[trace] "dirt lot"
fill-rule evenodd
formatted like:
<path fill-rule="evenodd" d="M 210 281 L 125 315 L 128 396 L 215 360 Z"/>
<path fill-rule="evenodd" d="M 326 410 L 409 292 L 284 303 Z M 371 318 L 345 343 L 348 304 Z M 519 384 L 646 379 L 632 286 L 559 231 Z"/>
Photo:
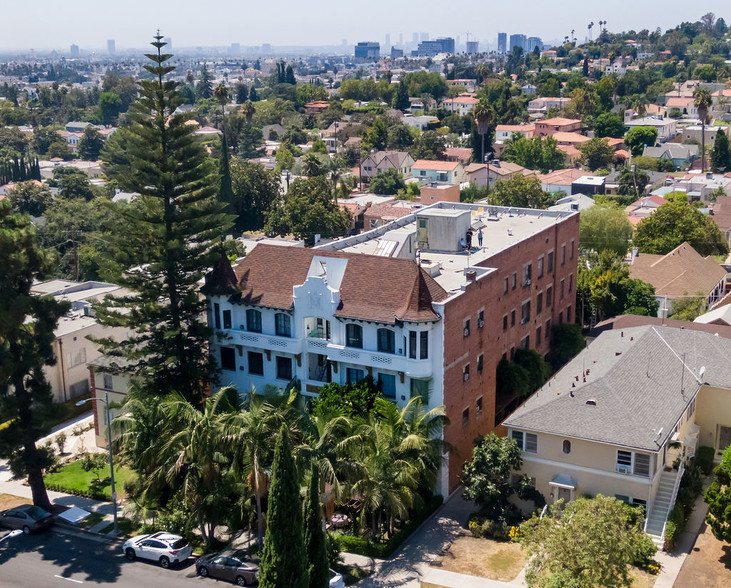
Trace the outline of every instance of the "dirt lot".
<path fill-rule="evenodd" d="M 30 504 L 33 502 L 29 499 L 28 499 L 4 493 L 0 493 L 0 511 L 12 508 L 24 504 Z"/>
<path fill-rule="evenodd" d="M 695 586 L 706 588 L 726 588 L 731 585 L 731 546 L 717 540 L 713 535 L 710 528 L 706 524 L 702 524 L 701 531 L 690 554 L 687 556 L 675 583 L 673 588 L 683 588 Z"/>
<path fill-rule="evenodd" d="M 447 553 L 436 560 L 434 566 L 450 571 L 507 582 L 513 580 L 520 572 L 526 562 L 526 558 L 519 544 L 508 542 L 498 542 L 483 538 L 478 539 L 470 536 L 462 536 L 455 540 Z"/>

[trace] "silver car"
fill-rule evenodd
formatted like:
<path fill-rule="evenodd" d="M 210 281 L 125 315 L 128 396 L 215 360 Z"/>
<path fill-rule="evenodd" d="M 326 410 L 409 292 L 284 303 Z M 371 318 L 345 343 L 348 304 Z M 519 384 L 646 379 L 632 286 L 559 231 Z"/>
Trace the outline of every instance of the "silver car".
<path fill-rule="evenodd" d="M 345 584 L 343 576 L 334 570 L 330 569 L 330 573 L 329 588 L 345 588 Z"/>
<path fill-rule="evenodd" d="M 162 568 L 167 568 L 172 564 L 183 563 L 192 553 L 192 549 L 188 542 L 180 536 L 165 532 L 160 532 L 152 534 L 136 536 L 126 541 L 123 545 L 123 550 L 128 560 L 132 561 L 139 558 L 158 562 Z"/>

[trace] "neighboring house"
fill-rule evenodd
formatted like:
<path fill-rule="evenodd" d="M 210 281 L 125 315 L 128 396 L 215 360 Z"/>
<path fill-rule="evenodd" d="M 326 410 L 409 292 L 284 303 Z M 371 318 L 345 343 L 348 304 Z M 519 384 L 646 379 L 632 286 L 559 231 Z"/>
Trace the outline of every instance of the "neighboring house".
<path fill-rule="evenodd" d="M 460 202 L 460 188 L 459 184 L 425 184 L 420 187 L 420 195 L 415 201 L 425 205 L 433 204 L 437 202 Z"/>
<path fill-rule="evenodd" d="M 124 336 L 126 329 L 103 327 L 97 323 L 91 306 L 92 302 L 101 300 L 108 295 L 121 295 L 125 291 L 117 285 L 97 281 L 79 282 L 58 279 L 34 284 L 31 289 L 31 294 L 37 296 L 51 296 L 60 301 L 68 301 L 71 305 L 71 310 L 60 319 L 54 333 L 53 349 L 56 360 L 55 366 L 44 366 L 44 372 L 55 402 L 63 402 L 75 397 L 86 394 L 90 391 L 89 375 L 87 364 L 101 356 L 97 345 L 86 337 L 96 338 Z"/>
<path fill-rule="evenodd" d="M 508 141 L 514 134 L 522 136 L 528 139 L 532 139 L 535 129 L 535 124 L 522 124 L 518 125 L 497 125 L 495 132 L 495 144 L 502 144 Z"/>
<path fill-rule="evenodd" d="M 567 168 L 553 171 L 547 174 L 540 175 L 539 179 L 541 183 L 542 190 L 550 193 L 559 192 L 564 192 L 570 195 L 573 182 L 587 174 L 584 170 L 573 168 Z"/>
<path fill-rule="evenodd" d="M 683 116 L 683 117 L 696 119 L 698 118 L 698 114 L 694 99 L 692 97 L 688 98 L 682 97 L 669 97 L 666 101 L 665 105 L 667 112 L 671 112 L 673 109 L 677 109 Z"/>
<path fill-rule="evenodd" d="M 560 110 L 570 101 L 570 98 L 556 97 L 542 97 L 531 100 L 528 104 L 527 111 L 533 117 L 545 117 L 545 116 L 549 109 L 554 108 Z"/>
<path fill-rule="evenodd" d="M 676 181 L 674 185 L 675 189 L 679 191 L 685 191 L 691 201 L 699 200 L 706 201 L 709 194 L 722 190 L 727 196 L 731 196 L 731 178 L 726 175 L 716 174 L 709 172 L 703 174 L 698 170 L 692 170 L 686 174 L 683 178 Z"/>
<path fill-rule="evenodd" d="M 686 329 L 708 333 L 729 339 L 731 339 L 731 327 L 715 324 L 706 324 L 681 320 L 665 318 L 654 316 L 645 316 L 626 314 L 610 318 L 597 324 L 588 334 L 588 341 L 591 341 L 607 330 L 623 330 L 632 327 L 644 326 L 648 325 L 663 326 Z"/>
<path fill-rule="evenodd" d="M 373 204 L 365 208 L 363 216 L 363 230 L 368 231 L 383 226 L 400 218 L 407 216 L 413 212 L 411 209 L 394 206 L 393 203 L 382 203 L 380 204 Z"/>
<path fill-rule="evenodd" d="M 310 102 L 304 105 L 305 110 L 305 114 L 309 114 L 316 115 L 320 114 L 330 106 L 329 101 L 316 101 Z"/>
<path fill-rule="evenodd" d="M 462 94 L 454 98 L 445 99 L 440 105 L 449 112 L 457 113 L 461 116 L 464 116 L 471 112 L 480 101 L 471 94 Z"/>
<path fill-rule="evenodd" d="M 411 167 L 413 177 L 421 183 L 459 183 L 463 181 L 464 170 L 462 166 L 459 162 L 447 161 L 425 160 L 419 160 L 414 162 Z"/>
<path fill-rule="evenodd" d="M 500 160 L 491 160 L 489 166 L 489 182 L 491 187 L 494 187 L 497 181 L 504 181 L 515 175 L 533 176 L 537 176 L 538 172 L 523 167 L 517 164 Z M 488 179 L 487 164 L 472 163 L 465 168 L 465 180 L 470 183 L 483 187 L 487 186 Z"/>
<path fill-rule="evenodd" d="M 727 196 L 718 196 L 711 210 L 711 217 L 718 226 L 731 247 L 731 197 Z"/>
<path fill-rule="evenodd" d="M 652 157 L 658 159 L 670 160 L 675 168 L 678 169 L 690 164 L 698 158 L 699 152 L 699 145 L 687 145 L 669 142 L 657 147 L 651 146 L 646 146 L 643 152 L 643 156 Z"/>
<path fill-rule="evenodd" d="M 421 116 L 412 116 L 408 115 L 403 117 L 402 121 L 405 125 L 416 128 L 423 131 L 430 128 L 435 128 L 441 123 L 437 117 L 423 115 Z"/>
<path fill-rule="evenodd" d="M 552 136 L 557 142 L 559 146 L 572 146 L 578 148 L 583 144 L 591 140 L 590 138 L 577 132 L 555 132 Z"/>
<path fill-rule="evenodd" d="M 504 421 L 509 436 L 517 442 L 522 451 L 522 472 L 530 477 L 549 503 L 601 493 L 647 509 L 645 530 L 658 544 L 662 543 L 665 523 L 684 469 L 684 461 L 693 456 L 699 445 L 712 446 L 718 456 L 731 442 L 731 372 L 728 368 L 728 359 L 731 355 L 731 340 L 708 333 L 664 326 L 645 326 L 604 332 Z"/>
<path fill-rule="evenodd" d="M 641 126 L 650 126 L 658 130 L 658 135 L 657 140 L 660 142 L 665 142 L 675 137 L 677 133 L 677 123 L 675 119 L 661 117 L 657 118 L 653 117 L 644 117 L 631 120 L 625 122 L 625 126 L 629 129 Z"/>
<path fill-rule="evenodd" d="M 390 169 L 394 169 L 403 175 L 404 179 L 412 177 L 412 169 L 414 164 L 414 160 L 407 152 L 393 151 L 378 151 L 368 156 L 361 164 L 361 176 L 368 181 L 374 177 L 379 172 L 384 172 Z"/>
<path fill-rule="evenodd" d="M 577 119 L 569 119 L 561 117 L 554 117 L 556 118 L 546 119 L 535 122 L 535 135 L 542 136 L 551 136 L 557 133 L 571 133 L 580 131 L 581 127 L 581 120 Z"/>
<path fill-rule="evenodd" d="M 707 299 L 708 308 L 712 308 L 725 294 L 727 271 L 710 256 L 704 258 L 686 242 L 664 255 L 641 253 L 633 253 L 630 263 L 630 278 L 639 279 L 654 286 L 656 298 L 660 304 L 658 316 L 668 316 L 673 314 L 673 303 L 684 298 L 701 295 Z"/>
<path fill-rule="evenodd" d="M 77 148 L 80 140 L 84 132 L 82 132 L 57 131 L 58 135 L 67 142 L 68 145 L 74 152 Z"/>
<path fill-rule="evenodd" d="M 696 141 L 699 145 L 702 141 L 702 138 L 705 133 L 705 142 L 707 148 L 712 148 L 715 141 L 716 137 L 719 132 L 724 132 L 725 126 L 706 125 L 704 132 L 701 124 L 686 126 L 682 132 L 683 141 Z"/>
<path fill-rule="evenodd" d="M 564 212 L 572 212 L 585 210 L 595 205 L 594 199 L 589 196 L 579 193 L 559 198 L 555 205 L 549 207 L 548 210 Z"/>
<path fill-rule="evenodd" d="M 584 175 L 574 181 L 571 186 L 571 194 L 601 195 L 605 193 L 605 186 L 606 176 L 598 176 Z"/>
<path fill-rule="evenodd" d="M 526 84 L 521 87 L 521 93 L 524 94 L 532 95 L 536 94 L 536 86 L 532 84 Z"/>
<path fill-rule="evenodd" d="M 93 399 L 99 398 L 110 402 L 110 415 L 113 420 L 124 411 L 120 406 L 125 400 L 131 385 L 133 376 L 128 366 L 128 362 L 122 358 L 102 355 L 87 363 L 91 395 Z M 108 444 L 106 410 L 104 402 L 94 401 L 90 404 L 94 414 L 95 439 L 97 448 L 106 448 Z"/>
<path fill-rule="evenodd" d="M 723 306 L 719 306 L 716 308 L 703 314 L 695 319 L 694 323 L 713 325 L 731 326 L 731 304 L 724 304 Z"/>
<path fill-rule="evenodd" d="M 82 134 L 87 127 L 92 124 L 88 122 L 70 121 L 65 126 L 65 131 L 69 133 L 77 133 Z"/>
<path fill-rule="evenodd" d="M 651 215 L 662 205 L 667 204 L 667 200 L 660 196 L 656 195 L 648 195 L 637 200 L 626 207 L 625 211 L 631 224 L 635 227 L 643 220 Z"/>
<path fill-rule="evenodd" d="M 450 147 L 445 150 L 445 155 L 447 160 L 452 161 L 456 161 L 465 166 L 469 164 L 472 157 L 472 149 L 470 148 Z"/>
<path fill-rule="evenodd" d="M 315 248 L 287 248 L 259 245 L 233 267 L 222 257 L 206 280 L 209 325 L 215 330 L 210 347 L 221 368 L 220 385 L 234 384 L 244 395 L 253 387 L 262 392 L 269 383 L 283 388 L 295 377 L 300 380 L 303 395 L 313 397 L 329 382 L 353 383 L 369 375 L 382 385 L 384 395 L 402 407 L 419 395 L 428 409 L 444 405 L 450 422 L 441 434 L 452 447 L 439 476 L 438 491 L 445 495 L 457 488 L 463 463 L 471 455 L 474 438 L 494 430 L 508 412 L 511 402 L 497 396 L 494 376 L 500 357 L 511 357 L 521 345 L 544 355 L 550 351 L 552 325 L 574 320 L 579 215 L 451 202 L 421 208 L 386 225 Z M 483 229 L 484 241 L 481 248 L 474 237 L 469 253 L 460 245 L 469 230 Z"/>

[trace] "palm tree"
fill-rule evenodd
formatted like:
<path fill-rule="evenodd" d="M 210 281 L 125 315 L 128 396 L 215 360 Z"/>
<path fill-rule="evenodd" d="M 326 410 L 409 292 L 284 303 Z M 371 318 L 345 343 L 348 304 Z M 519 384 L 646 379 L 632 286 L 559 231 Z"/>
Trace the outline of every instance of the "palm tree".
<path fill-rule="evenodd" d="M 250 124 L 256 109 L 254 104 L 248 99 L 241 107 L 241 111 L 244 116 L 246 120 L 247 124 Z"/>
<path fill-rule="evenodd" d="M 489 193 L 489 165 L 485 160 L 485 135 L 489 132 L 489 127 L 492 122 L 494 113 L 491 107 L 480 101 L 476 106 L 473 113 L 477 127 L 477 131 L 481 138 L 480 160 L 479 163 L 485 163 L 487 166 L 487 189 Z"/>
<path fill-rule="evenodd" d="M 592 39 L 592 31 L 594 24 L 594 23 L 592 20 L 588 25 L 589 37 L 590 42 Z"/>
<path fill-rule="evenodd" d="M 637 94 L 632 97 L 631 102 L 631 106 L 634 111 L 641 117 L 646 114 L 647 106 L 649 102 L 645 94 Z"/>
<path fill-rule="evenodd" d="M 702 172 L 705 172 L 705 125 L 709 110 L 713 102 L 710 91 L 706 88 L 702 87 L 697 87 L 693 94 L 694 102 L 700 119 L 702 128 L 702 137 L 701 162 Z"/>
<path fill-rule="evenodd" d="M 219 83 L 214 90 L 214 96 L 219 102 L 221 106 L 221 111 L 223 131 L 225 134 L 225 106 L 228 100 L 228 90 L 223 83 Z"/>

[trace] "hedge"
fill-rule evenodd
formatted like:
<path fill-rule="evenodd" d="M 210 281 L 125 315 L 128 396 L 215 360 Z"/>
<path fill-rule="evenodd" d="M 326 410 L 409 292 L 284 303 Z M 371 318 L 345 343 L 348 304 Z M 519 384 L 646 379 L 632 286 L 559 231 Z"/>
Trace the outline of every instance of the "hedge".
<path fill-rule="evenodd" d="M 380 559 L 386 559 L 443 503 L 443 496 L 433 496 L 425 507 L 416 513 L 406 525 L 385 542 L 376 542 L 365 538 L 349 535 L 335 534 L 331 535 L 337 543 L 341 551 L 349 552 Z"/>
<path fill-rule="evenodd" d="M 713 447 L 702 446 L 696 451 L 695 462 L 700 468 L 704 475 L 710 475 L 713 470 L 713 460 L 714 462 L 715 451 Z"/>
<path fill-rule="evenodd" d="M 689 463 L 681 480 L 678 491 L 675 504 L 671 510 L 665 528 L 664 544 L 663 547 L 666 552 L 670 552 L 675 547 L 678 538 L 685 528 L 686 523 L 693 510 L 695 500 L 700 493 L 702 486 L 702 480 L 700 477 L 700 468 L 696 457 Z"/>

